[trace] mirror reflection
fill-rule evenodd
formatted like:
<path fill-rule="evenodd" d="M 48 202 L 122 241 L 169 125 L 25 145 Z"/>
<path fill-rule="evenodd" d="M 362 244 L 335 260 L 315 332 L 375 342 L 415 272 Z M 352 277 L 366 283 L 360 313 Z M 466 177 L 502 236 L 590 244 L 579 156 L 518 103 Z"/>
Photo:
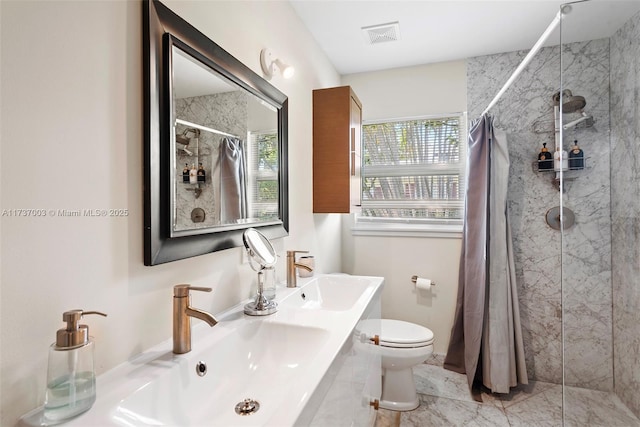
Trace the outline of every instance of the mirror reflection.
<path fill-rule="evenodd" d="M 266 268 L 273 267 L 277 261 L 277 255 L 270 241 L 262 234 L 254 228 L 249 228 L 244 232 L 243 237 L 244 245 L 248 252 L 252 268 L 256 271 L 260 271 Z M 258 267 L 253 266 L 253 262 L 257 263 Z"/>
<path fill-rule="evenodd" d="M 201 230 L 213 227 L 234 228 L 248 224 L 258 224 L 279 222 L 278 153 L 278 111 L 271 105 L 225 78 L 177 46 L 172 44 L 172 121 L 174 128 L 172 143 L 172 181 L 174 186 L 172 194 L 172 236 L 184 234 L 197 234 Z"/>

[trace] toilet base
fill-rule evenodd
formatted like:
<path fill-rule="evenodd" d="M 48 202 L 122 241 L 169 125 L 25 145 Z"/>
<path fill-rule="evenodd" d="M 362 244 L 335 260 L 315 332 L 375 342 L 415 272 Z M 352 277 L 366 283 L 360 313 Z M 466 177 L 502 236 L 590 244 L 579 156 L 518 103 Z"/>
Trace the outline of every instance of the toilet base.
<path fill-rule="evenodd" d="M 397 411 L 410 411 L 416 409 L 419 405 L 419 399 L 416 392 L 416 387 L 411 367 L 403 369 L 384 369 L 384 373 L 382 379 L 382 394 L 379 406 L 382 408 Z"/>

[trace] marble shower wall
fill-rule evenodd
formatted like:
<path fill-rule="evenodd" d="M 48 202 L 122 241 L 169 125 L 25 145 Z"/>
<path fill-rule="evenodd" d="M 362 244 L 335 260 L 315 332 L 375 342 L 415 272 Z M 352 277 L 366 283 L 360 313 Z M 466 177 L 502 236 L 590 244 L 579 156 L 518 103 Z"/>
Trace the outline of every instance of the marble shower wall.
<path fill-rule="evenodd" d="M 176 191 L 176 217 L 175 226 L 177 230 L 211 227 L 220 224 L 220 205 L 219 171 L 216 166 L 218 161 L 220 143 L 222 136 L 211 132 L 201 131 L 199 141 L 199 156 L 196 156 L 196 149 L 194 141 L 189 145 L 188 150 L 194 153 L 193 157 L 182 151 L 177 151 L 176 164 L 176 172 L 178 179 Z M 177 117 L 187 121 L 235 135 L 244 140 L 247 133 L 248 97 L 242 90 L 212 95 L 176 99 L 175 106 Z M 182 184 L 182 172 L 186 163 L 190 168 L 193 162 L 197 167 L 199 162 L 203 164 L 206 174 L 206 181 L 204 185 Z M 202 208 L 205 212 L 205 221 L 200 223 L 194 223 L 191 219 L 191 211 L 196 208 Z M 194 190 L 197 186 L 203 191 L 196 199 Z M 179 133 L 183 131 L 185 127 L 181 125 L 177 128 Z"/>
<path fill-rule="evenodd" d="M 640 416 L 640 339 L 638 327 L 640 323 L 640 197 L 640 88 L 640 14 L 637 14 L 620 29 L 611 39 L 611 151 L 612 169 L 611 174 L 613 303 L 614 367 L 615 391 L 618 396 L 636 415 Z"/>
<path fill-rule="evenodd" d="M 537 173 L 533 164 L 544 142 L 552 150 L 554 145 L 553 96 L 560 88 L 560 47 L 543 48 L 492 110 L 498 126 L 507 132 L 511 159 L 508 205 L 514 239 L 515 263 L 528 373 L 531 379 L 558 383 L 562 382 L 562 345 L 561 268 L 564 277 L 566 384 L 608 391 L 613 389 L 610 231 L 609 192 L 609 39 L 567 45 L 563 46 L 564 88 L 587 99 L 586 112 L 594 116 L 596 123 L 591 128 L 565 132 L 563 147 L 568 150 L 571 142 L 576 138 L 587 156 L 587 168 L 582 171 L 571 171 L 576 180 L 567 183 L 563 203 L 576 213 L 576 225 L 566 232 L 562 249 L 560 233 L 546 225 L 545 215 L 548 210 L 560 204 L 560 195 L 553 183 L 554 173 Z M 472 58 L 467 61 L 468 111 L 471 120 L 477 118 L 528 52 L 522 51 Z M 566 114 L 565 121 L 576 119 L 578 114 Z"/>

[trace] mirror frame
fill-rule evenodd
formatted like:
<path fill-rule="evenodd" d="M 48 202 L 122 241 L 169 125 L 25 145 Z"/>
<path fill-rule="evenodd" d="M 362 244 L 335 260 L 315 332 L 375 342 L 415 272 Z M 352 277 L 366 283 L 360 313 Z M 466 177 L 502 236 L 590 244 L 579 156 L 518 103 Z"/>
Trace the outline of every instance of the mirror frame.
<path fill-rule="evenodd" d="M 157 0 L 144 0 L 143 5 L 144 110 L 144 264 L 149 266 L 192 257 L 230 248 L 244 246 L 243 233 L 248 228 L 256 228 L 269 239 L 288 236 L 289 223 L 288 198 L 288 97 Z M 241 224 L 231 230 L 225 225 L 222 230 L 216 231 L 215 227 L 204 229 L 202 234 L 171 237 L 171 192 L 173 188 L 170 159 L 173 146 L 172 126 L 170 122 L 172 108 L 167 67 L 165 34 L 169 34 L 190 48 L 190 54 L 209 67 L 215 72 L 277 108 L 278 112 L 279 190 L 279 210 L 281 223 L 261 225 L 257 223 Z"/>

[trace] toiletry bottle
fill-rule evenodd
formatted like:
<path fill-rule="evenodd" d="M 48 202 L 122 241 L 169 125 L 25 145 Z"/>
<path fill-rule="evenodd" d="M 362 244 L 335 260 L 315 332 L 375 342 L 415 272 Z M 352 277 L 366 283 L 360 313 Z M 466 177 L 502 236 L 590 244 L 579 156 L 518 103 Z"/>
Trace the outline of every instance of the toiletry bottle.
<path fill-rule="evenodd" d="M 194 163 L 191 168 L 190 172 L 189 173 L 189 182 L 192 184 L 196 184 L 197 182 L 197 170 Z"/>
<path fill-rule="evenodd" d="M 554 170 L 559 171 L 561 170 L 566 171 L 568 168 L 568 156 L 566 151 L 564 150 L 561 151 L 561 147 L 557 144 L 556 149 L 554 156 Z"/>
<path fill-rule="evenodd" d="M 572 148 L 569 154 L 569 168 L 577 170 L 584 169 L 584 153 L 582 149 L 578 145 L 577 140 L 575 140 Z"/>
<path fill-rule="evenodd" d="M 188 163 L 185 163 L 185 166 L 182 173 L 183 181 L 185 183 L 189 183 L 190 180 L 189 175 L 189 171 Z"/>
<path fill-rule="evenodd" d="M 79 324 L 80 319 L 85 315 L 92 314 L 107 315 L 102 313 L 93 311 L 73 310 L 63 313 L 63 321 L 67 322 L 66 328 L 57 331 L 56 342 L 50 345 L 47 378 L 47 384 L 44 408 L 44 417 L 48 424 L 58 423 L 66 420 L 90 409 L 96 398 L 95 372 L 93 359 L 94 343 L 89 334 L 88 326 Z"/>
<path fill-rule="evenodd" d="M 546 147 L 547 143 L 543 143 L 543 146 L 538 156 L 538 170 L 549 170 L 553 168 L 553 156 Z"/>
<path fill-rule="evenodd" d="M 199 163 L 199 167 L 197 173 L 197 180 L 198 182 L 203 183 L 206 181 L 206 173 L 203 167 L 202 163 Z"/>

